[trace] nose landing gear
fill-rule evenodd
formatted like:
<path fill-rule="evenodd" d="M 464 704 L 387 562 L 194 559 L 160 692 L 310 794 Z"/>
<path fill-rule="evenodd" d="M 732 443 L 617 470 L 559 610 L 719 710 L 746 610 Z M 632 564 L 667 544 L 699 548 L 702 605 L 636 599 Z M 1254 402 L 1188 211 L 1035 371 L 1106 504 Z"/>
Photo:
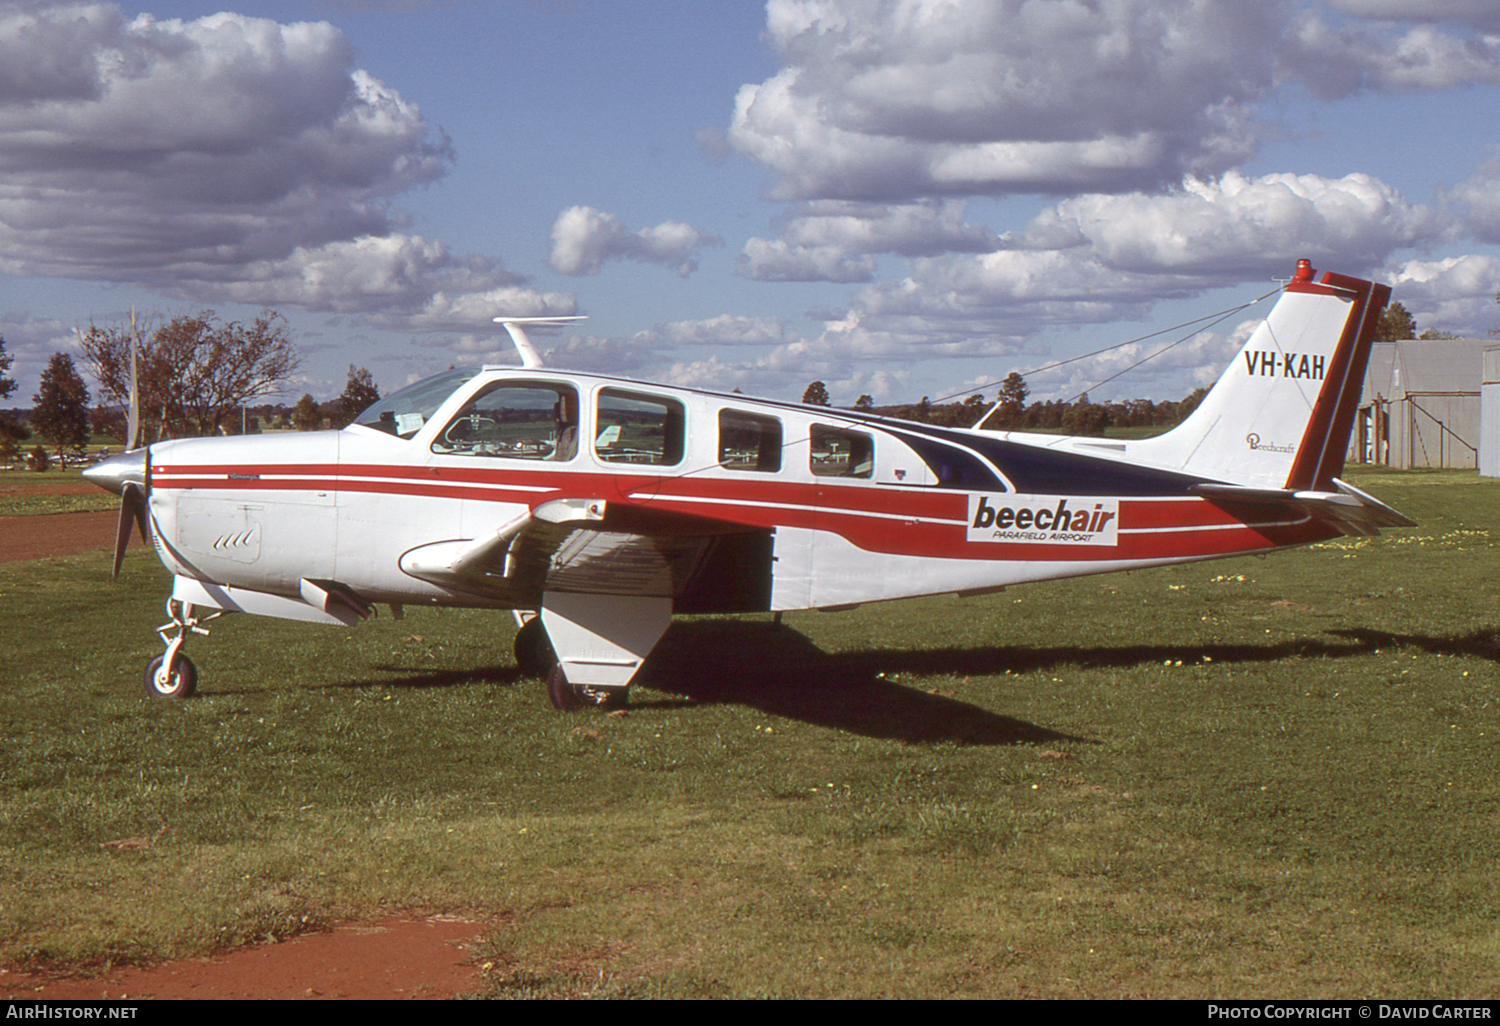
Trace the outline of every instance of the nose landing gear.
<path fill-rule="evenodd" d="M 189 632 L 206 636 L 211 632 L 200 625 L 224 615 L 222 610 L 217 610 L 207 616 L 200 618 L 194 615 L 194 606 L 170 598 L 165 606 L 171 621 L 156 630 L 167 647 L 166 652 L 150 661 L 145 669 L 144 688 L 148 696 L 161 698 L 184 699 L 195 693 L 197 684 L 197 667 L 181 650 Z M 169 638 L 169 632 L 175 627 L 176 635 Z"/>

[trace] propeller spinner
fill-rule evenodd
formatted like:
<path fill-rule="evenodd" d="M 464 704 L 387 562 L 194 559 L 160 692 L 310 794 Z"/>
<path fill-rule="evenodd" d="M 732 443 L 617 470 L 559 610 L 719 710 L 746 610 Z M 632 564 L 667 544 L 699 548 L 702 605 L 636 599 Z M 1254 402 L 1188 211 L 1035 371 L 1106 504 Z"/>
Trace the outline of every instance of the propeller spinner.
<path fill-rule="evenodd" d="M 138 527 L 143 542 L 149 543 L 146 500 L 149 469 L 149 448 L 144 447 L 107 458 L 85 470 L 82 476 L 93 484 L 121 495 L 121 504 L 114 553 L 112 579 L 117 578 L 128 541 L 132 521 Z"/>

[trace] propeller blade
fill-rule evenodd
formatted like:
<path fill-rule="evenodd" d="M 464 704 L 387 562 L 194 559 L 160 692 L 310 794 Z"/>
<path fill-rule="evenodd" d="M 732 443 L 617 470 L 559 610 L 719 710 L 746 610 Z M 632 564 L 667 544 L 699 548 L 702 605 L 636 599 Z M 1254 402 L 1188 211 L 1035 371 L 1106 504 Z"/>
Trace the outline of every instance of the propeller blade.
<path fill-rule="evenodd" d="M 132 307 L 130 324 L 132 334 L 131 347 L 131 364 L 129 401 L 125 449 L 132 450 L 139 446 L 139 404 L 138 371 L 140 340 L 139 331 L 136 323 L 135 312 Z"/>
<path fill-rule="evenodd" d="M 146 509 L 142 489 L 133 483 L 126 483 L 121 493 L 120 513 L 118 521 L 111 580 L 117 579 L 128 543 L 132 525 L 139 528 L 143 542 L 148 541 L 145 522 Z"/>
<path fill-rule="evenodd" d="M 151 448 L 146 446 L 143 456 L 144 481 L 140 486 L 139 502 L 136 511 L 136 520 L 142 542 L 146 545 L 152 544 L 148 525 L 149 517 L 149 512 L 147 504 L 151 493 L 151 479 L 152 457 Z"/>

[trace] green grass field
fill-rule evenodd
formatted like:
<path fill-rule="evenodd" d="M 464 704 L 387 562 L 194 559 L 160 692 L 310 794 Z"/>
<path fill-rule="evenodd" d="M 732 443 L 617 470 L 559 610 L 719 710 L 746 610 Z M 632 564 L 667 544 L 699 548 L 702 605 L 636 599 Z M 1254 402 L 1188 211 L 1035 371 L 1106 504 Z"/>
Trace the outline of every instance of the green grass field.
<path fill-rule="evenodd" d="M 111 586 L 108 553 L 0 566 L 0 963 L 82 965 L 187 955 L 406 909 L 467 911 L 493 924 L 481 955 L 490 996 L 841 997 L 1500 997 L 1500 694 L 1500 482 L 1441 472 L 1356 474 L 1355 482 L 1422 523 L 1372 540 L 1343 539 L 1311 550 L 1028 586 L 980 599 L 934 598 L 829 614 L 679 620 L 666 635 L 625 713 L 560 715 L 511 662 L 512 621 L 504 614 L 422 611 L 345 630 L 227 617 L 191 645 L 203 694 L 182 704 L 144 698 L 140 676 L 158 641 L 168 577 L 142 552 Z"/>
<path fill-rule="evenodd" d="M 117 496 L 96 488 L 90 488 L 86 494 L 49 494 L 61 486 L 71 487 L 83 484 L 79 468 L 74 467 L 38 473 L 21 470 L 0 471 L 0 517 L 21 516 L 116 509 L 120 501 Z"/>

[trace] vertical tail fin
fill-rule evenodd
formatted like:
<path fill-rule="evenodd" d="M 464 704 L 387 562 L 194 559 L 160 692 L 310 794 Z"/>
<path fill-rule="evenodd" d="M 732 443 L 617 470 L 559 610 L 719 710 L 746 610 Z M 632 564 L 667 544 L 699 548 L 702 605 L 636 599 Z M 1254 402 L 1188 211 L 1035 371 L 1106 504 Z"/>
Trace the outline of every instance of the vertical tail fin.
<path fill-rule="evenodd" d="M 1130 445 L 1132 453 L 1152 463 L 1211 479 L 1250 488 L 1329 491 L 1342 469 L 1376 326 L 1390 295 L 1390 287 L 1326 272 L 1318 282 L 1308 261 L 1299 260 L 1297 273 L 1263 322 L 1191 416 L 1170 433 Z"/>

